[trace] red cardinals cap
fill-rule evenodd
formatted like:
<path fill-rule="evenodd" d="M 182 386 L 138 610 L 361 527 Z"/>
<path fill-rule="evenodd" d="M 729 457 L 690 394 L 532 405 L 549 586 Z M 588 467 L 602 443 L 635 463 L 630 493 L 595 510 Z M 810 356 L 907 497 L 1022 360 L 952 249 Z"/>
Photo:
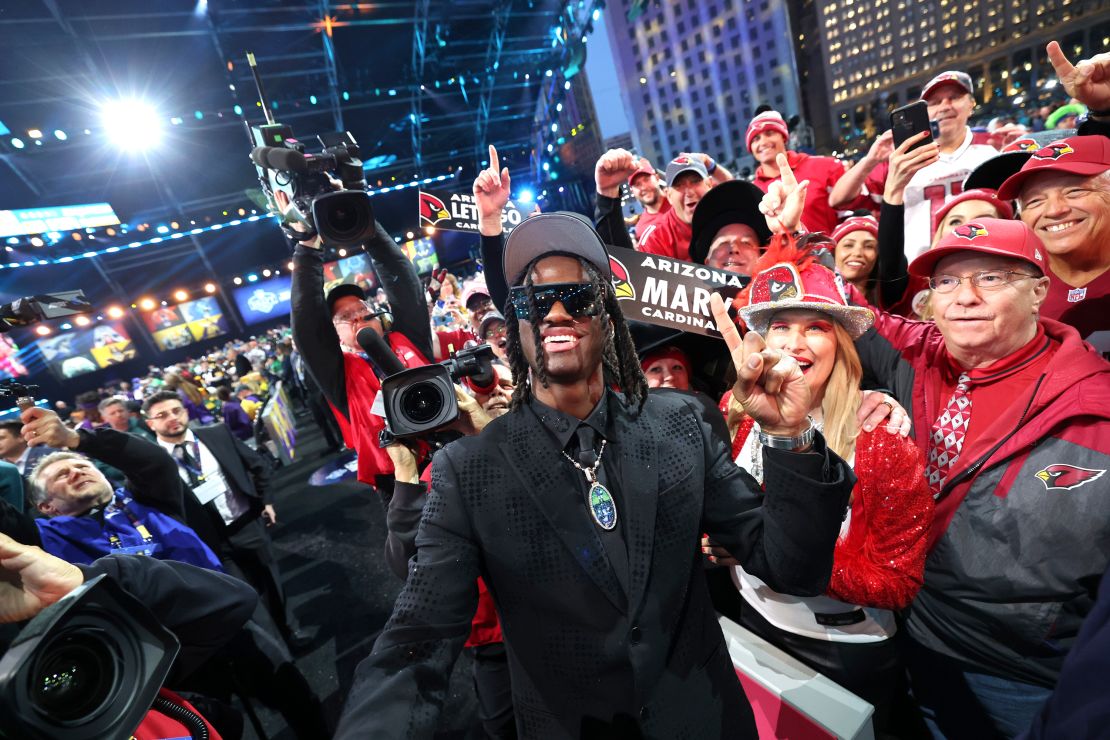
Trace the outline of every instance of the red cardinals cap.
<path fill-rule="evenodd" d="M 849 218 L 835 228 L 831 236 L 833 243 L 839 243 L 842 238 L 851 233 L 857 231 L 867 231 L 873 236 L 877 238 L 878 234 L 878 221 L 872 216 L 855 216 Z"/>
<path fill-rule="evenodd" d="M 868 308 L 849 305 L 838 277 L 834 272 L 814 261 L 800 270 L 794 262 L 780 262 L 755 274 L 748 290 L 749 304 L 738 309 L 739 316 L 748 327 L 762 335 L 766 334 L 772 316 L 777 312 L 793 309 L 804 309 L 828 314 L 839 322 L 855 340 L 874 324 L 874 313 Z"/>
<path fill-rule="evenodd" d="M 970 75 L 961 71 L 946 71 L 937 75 L 928 82 L 923 88 L 921 94 L 921 99 L 925 100 L 932 91 L 941 85 L 946 84 L 954 84 L 960 87 L 968 94 L 974 94 L 973 84 Z"/>
<path fill-rule="evenodd" d="M 630 175 L 627 182 L 629 186 L 631 186 L 636 177 L 642 174 L 655 175 L 656 171 L 648 159 L 641 157 L 638 161 L 637 169 Z"/>
<path fill-rule="evenodd" d="M 963 190 L 982 189 L 998 190 L 1009 177 L 1019 172 L 1032 153 L 1057 140 L 1076 135 L 1075 129 L 1067 130 L 1051 130 L 1027 133 L 1003 147 L 998 155 L 981 163 L 968 175 L 963 184 Z"/>
<path fill-rule="evenodd" d="M 472 298 L 480 297 L 490 298 L 489 290 L 486 283 L 484 275 L 480 277 L 476 278 L 469 282 L 462 295 L 462 304 L 470 310 Z"/>
<path fill-rule="evenodd" d="M 1103 136 L 1074 136 L 1054 141 L 1032 152 L 1020 171 L 1008 178 L 999 189 L 999 197 L 1009 201 L 1018 198 L 1024 184 L 1028 178 L 1041 172 L 1060 172 L 1088 176 L 1092 176 L 1110 169 L 1110 140 Z"/>
<path fill-rule="evenodd" d="M 766 111 L 754 117 L 749 123 L 745 137 L 746 148 L 750 153 L 753 138 L 757 135 L 766 131 L 777 131 L 782 134 L 784 138 L 789 139 L 789 129 L 782 115 L 776 111 Z"/>
<path fill-rule="evenodd" d="M 702 179 L 708 178 L 709 176 L 705 166 L 700 160 L 683 155 L 671 160 L 666 169 L 665 177 L 666 185 L 671 187 L 675 179 L 681 174 L 688 171 L 693 171 L 699 174 Z"/>
<path fill-rule="evenodd" d="M 649 351 L 644 354 L 641 359 L 641 369 L 645 372 L 650 365 L 659 360 L 668 359 L 674 360 L 683 364 L 686 369 L 688 375 L 692 373 L 692 364 L 688 355 L 681 349 L 674 345 L 668 345 Z"/>
<path fill-rule="evenodd" d="M 936 247 L 925 252 L 910 263 L 908 270 L 911 275 L 926 278 L 930 277 L 937 262 L 948 254 L 974 252 L 1020 259 L 1034 265 L 1043 273 L 1047 272 L 1044 246 L 1032 230 L 1021 221 L 986 218 L 963 224 L 944 237 Z"/>
<path fill-rule="evenodd" d="M 965 191 L 944 204 L 934 213 L 932 223 L 932 233 L 935 234 L 941 223 L 955 205 L 961 203 L 974 200 L 988 202 L 997 210 L 999 219 L 1011 219 L 1015 216 L 1010 202 L 999 199 L 995 190 L 987 189 L 974 189 Z"/>
<path fill-rule="evenodd" d="M 503 266 L 505 277 L 510 286 L 522 285 L 525 277 L 525 271 L 532 262 L 541 257 L 561 255 L 582 258 L 595 267 L 604 279 L 611 282 L 612 276 L 608 253 L 600 237 L 589 220 L 583 215 L 572 212 L 551 212 L 530 217 L 512 231 L 506 241 L 503 256 Z"/>

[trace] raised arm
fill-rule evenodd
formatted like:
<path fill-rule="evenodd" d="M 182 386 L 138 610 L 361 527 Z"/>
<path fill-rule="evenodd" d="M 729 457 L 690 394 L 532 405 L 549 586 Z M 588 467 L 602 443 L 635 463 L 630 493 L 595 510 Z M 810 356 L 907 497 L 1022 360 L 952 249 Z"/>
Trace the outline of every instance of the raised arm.
<path fill-rule="evenodd" d="M 847 170 L 829 191 L 829 204 L 835 211 L 848 207 L 861 193 L 868 177 L 874 169 L 887 159 L 893 149 L 892 140 L 892 131 L 888 130 L 875 139 L 865 156 L 860 159 L 857 163 Z"/>
<path fill-rule="evenodd" d="M 335 327 L 331 322 L 324 295 L 323 256 L 320 249 L 301 244 L 294 249 L 291 294 L 291 322 L 293 337 L 301 355 L 305 368 L 316 382 L 326 399 L 344 416 L 349 417 L 343 354 Z"/>
<path fill-rule="evenodd" d="M 425 293 L 414 265 L 380 224 L 376 222 L 374 234 L 364 246 L 366 253 L 370 256 L 393 314 L 393 330 L 407 337 L 426 358 L 433 358 L 432 329 L 428 320 Z"/>
<path fill-rule="evenodd" d="M 598 233 L 605 244 L 629 249 L 635 248 L 623 219 L 620 200 L 620 185 L 637 170 L 638 160 L 630 151 L 622 149 L 611 149 L 601 156 L 595 166 L 595 183 L 597 195 L 595 210 L 595 221 Z"/>

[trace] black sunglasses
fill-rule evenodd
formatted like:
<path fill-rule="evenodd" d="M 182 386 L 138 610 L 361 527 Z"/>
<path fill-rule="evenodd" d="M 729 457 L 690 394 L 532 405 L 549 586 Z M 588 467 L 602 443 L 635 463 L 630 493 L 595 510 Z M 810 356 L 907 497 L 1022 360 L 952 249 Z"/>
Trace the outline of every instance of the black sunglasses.
<path fill-rule="evenodd" d="M 566 311 L 573 317 L 594 316 L 600 312 L 600 305 L 596 288 L 592 283 L 551 283 L 532 287 L 537 316 L 543 317 L 548 314 L 556 302 L 561 303 Z M 510 289 L 509 300 L 519 320 L 530 320 L 527 286 L 515 286 Z"/>

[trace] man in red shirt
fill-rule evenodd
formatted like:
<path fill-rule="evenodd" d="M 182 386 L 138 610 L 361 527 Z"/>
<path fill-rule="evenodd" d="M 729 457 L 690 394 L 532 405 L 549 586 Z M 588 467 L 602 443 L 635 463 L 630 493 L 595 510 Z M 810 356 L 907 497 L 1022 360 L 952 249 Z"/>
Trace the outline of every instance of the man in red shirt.
<path fill-rule="evenodd" d="M 1051 283 L 1040 315 L 1070 324 L 1103 355 L 1110 353 L 1110 198 L 1110 140 L 1102 136 L 1075 136 L 1054 142 L 1032 153 L 1020 171 L 1005 181 L 999 193 L 1001 198 L 1019 200 L 1021 220 L 1034 230 L 1045 246 Z"/>
<path fill-rule="evenodd" d="M 636 242 L 641 242 L 647 233 L 655 227 L 652 226 L 673 208 L 666 196 L 664 188 L 654 168 L 646 158 L 640 158 L 636 169 L 628 179 L 628 185 L 632 194 L 644 209 L 636 224 L 635 230 Z"/>
<path fill-rule="evenodd" d="M 753 118 L 749 124 L 745 139 L 747 147 L 759 164 L 753 182 L 765 193 L 772 183 L 782 178 L 776 159 L 778 154 L 784 153 L 798 181 L 808 181 L 809 185 L 805 208 L 802 214 L 802 224 L 810 231 L 820 231 L 830 235 L 840 221 L 836 210 L 829 205 L 829 192 L 846 171 L 845 164 L 835 157 L 813 156 L 787 149 L 789 133 L 786 123 L 781 114 L 775 111 L 766 111 Z M 845 206 L 846 210 L 871 207 L 864 199 L 860 198 L 860 203 L 851 202 Z"/>

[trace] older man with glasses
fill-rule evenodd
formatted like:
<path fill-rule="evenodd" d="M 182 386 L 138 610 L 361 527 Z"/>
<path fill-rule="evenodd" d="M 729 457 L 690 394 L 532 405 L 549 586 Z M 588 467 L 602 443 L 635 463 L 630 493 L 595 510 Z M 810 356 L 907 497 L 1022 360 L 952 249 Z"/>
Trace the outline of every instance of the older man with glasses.
<path fill-rule="evenodd" d="M 981 219 L 962 225 L 910 264 L 909 273 L 929 280 L 935 325 L 883 314 L 857 344 L 864 368 L 914 414 L 917 441 L 926 455 L 926 476 L 936 501 L 923 587 L 911 608 L 904 633 L 914 692 L 934 732 L 951 737 L 1015 736 L 1026 729 L 1056 683 L 1062 665 L 1096 596 L 1096 587 L 1110 560 L 1110 500 L 1106 496 L 1106 472 L 1110 467 L 1110 366 L 1084 343 L 1073 327 L 1039 316 L 1049 290 L 1045 247 L 1034 231 L 1021 221 Z"/>

